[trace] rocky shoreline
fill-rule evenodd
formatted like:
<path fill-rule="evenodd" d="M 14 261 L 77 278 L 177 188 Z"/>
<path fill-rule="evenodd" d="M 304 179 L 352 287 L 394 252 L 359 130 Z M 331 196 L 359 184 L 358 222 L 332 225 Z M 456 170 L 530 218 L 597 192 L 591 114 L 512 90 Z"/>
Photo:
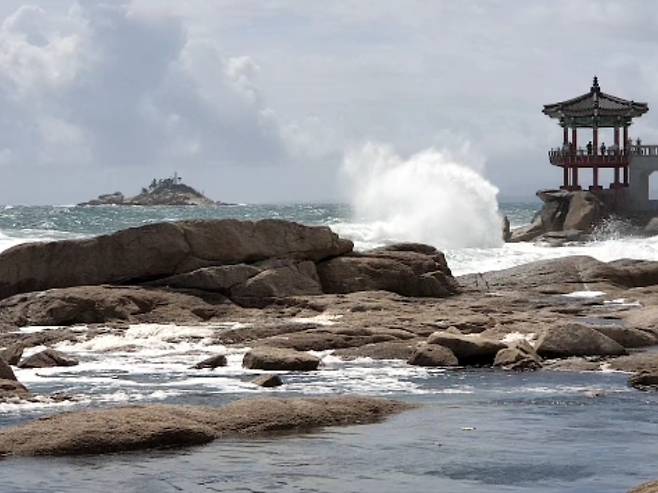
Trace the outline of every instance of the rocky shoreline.
<path fill-rule="evenodd" d="M 212 344 L 251 349 L 244 354 L 243 367 L 263 370 L 314 371 L 322 362 L 307 351 L 328 351 L 345 360 L 361 357 L 404 360 L 411 365 L 459 369 L 466 367 L 497 367 L 502 371 L 563 370 L 574 371 L 613 370 L 631 373 L 631 384 L 642 390 L 654 388 L 658 373 L 658 262 L 626 260 L 604 263 L 588 257 L 572 257 L 537 262 L 500 271 L 454 277 L 442 253 L 427 245 L 401 244 L 366 252 L 354 252 L 352 243 L 323 228 L 272 220 L 253 222 L 227 221 L 186 221 L 133 228 L 98 238 L 20 245 L 0 254 L 0 346 L 9 364 L 0 368 L 0 399 L 29 400 L 29 390 L 17 383 L 10 366 L 65 364 L 67 355 L 47 354 L 26 363 L 21 350 L 66 341 L 88 341 L 101 334 L 122 334 L 130 324 L 150 323 L 190 325 L 235 322 L 242 326 L 216 331 Z M 36 333 L 17 330 L 30 324 L 61 327 Z M 211 361 L 200 361 L 198 368 L 226 365 L 219 354 Z M 293 324 L 291 318 L 307 320 Z"/>

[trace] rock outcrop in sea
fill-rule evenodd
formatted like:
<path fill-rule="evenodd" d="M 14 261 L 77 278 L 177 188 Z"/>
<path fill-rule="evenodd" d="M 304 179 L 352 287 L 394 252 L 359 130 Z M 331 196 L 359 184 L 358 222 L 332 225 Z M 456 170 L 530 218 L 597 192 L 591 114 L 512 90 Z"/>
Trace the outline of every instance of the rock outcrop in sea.
<path fill-rule="evenodd" d="M 172 178 L 168 178 L 157 180 L 153 180 L 149 187 L 144 187 L 138 195 L 131 197 L 126 197 L 122 192 L 116 192 L 108 194 L 103 194 L 92 200 L 78 204 L 80 206 L 118 205 L 131 206 L 195 206 L 210 207 L 220 205 L 230 205 L 225 203 L 213 201 L 200 192 L 188 185 L 182 183 L 179 177 L 175 176 Z"/>

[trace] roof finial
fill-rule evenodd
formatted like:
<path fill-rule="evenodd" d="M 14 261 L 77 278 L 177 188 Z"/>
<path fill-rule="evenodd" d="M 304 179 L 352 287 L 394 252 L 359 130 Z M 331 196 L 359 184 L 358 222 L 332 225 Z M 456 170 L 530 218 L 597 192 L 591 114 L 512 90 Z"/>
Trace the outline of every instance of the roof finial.
<path fill-rule="evenodd" d="M 592 84 L 591 91 L 593 92 L 597 92 L 601 89 L 600 88 L 598 81 L 598 77 L 596 76 L 594 76 L 593 81 L 593 86 Z"/>

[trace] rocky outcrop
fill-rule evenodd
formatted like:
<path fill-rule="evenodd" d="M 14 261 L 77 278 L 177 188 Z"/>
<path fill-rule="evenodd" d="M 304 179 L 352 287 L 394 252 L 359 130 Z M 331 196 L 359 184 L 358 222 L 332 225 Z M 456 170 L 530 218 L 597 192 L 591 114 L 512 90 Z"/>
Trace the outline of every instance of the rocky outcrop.
<path fill-rule="evenodd" d="M 655 345 L 658 342 L 655 336 L 648 332 L 628 327 L 622 327 L 615 325 L 604 325 L 600 326 L 593 326 L 594 329 L 615 341 L 625 348 L 637 348 L 651 346 Z"/>
<path fill-rule="evenodd" d="M 21 358 L 24 350 L 24 345 L 20 343 L 15 343 L 8 346 L 8 347 L 0 351 L 0 359 L 5 361 L 8 365 L 17 365 Z"/>
<path fill-rule="evenodd" d="M 255 378 L 249 382 L 253 384 L 265 388 L 272 388 L 277 387 L 283 385 L 283 381 L 279 375 L 274 374 L 272 375 L 263 375 Z"/>
<path fill-rule="evenodd" d="M 629 385 L 639 390 L 647 391 L 650 390 L 658 390 L 658 372 L 642 372 L 629 377 Z"/>
<path fill-rule="evenodd" d="M 446 264 L 444 256 L 433 249 L 427 253 L 411 250 L 390 250 L 377 250 L 364 254 L 338 257 L 318 264 L 318 272 L 323 290 L 327 293 L 346 293 L 358 291 L 383 290 L 397 293 L 404 296 L 423 297 L 445 297 L 457 293 L 459 288 Z"/>
<path fill-rule="evenodd" d="M 243 360 L 243 367 L 250 369 L 257 369 L 269 371 L 283 370 L 288 371 L 312 371 L 317 369 L 320 363 L 321 359 L 308 353 L 287 349 L 268 347 L 260 347 L 251 350 L 244 355 Z"/>
<path fill-rule="evenodd" d="M 493 365 L 508 370 L 535 370 L 541 368 L 542 364 L 542 360 L 531 345 L 525 341 L 517 341 L 507 348 L 502 349 L 496 354 Z"/>
<path fill-rule="evenodd" d="M 372 343 L 336 350 L 333 354 L 343 359 L 348 360 L 359 358 L 368 358 L 376 360 L 401 360 L 408 361 L 415 351 L 422 339 L 411 339 L 402 341 L 397 340 Z"/>
<path fill-rule="evenodd" d="M 353 248 L 350 241 L 341 239 L 327 227 L 310 227 L 286 221 L 266 220 L 255 222 L 231 220 L 208 220 L 152 224 L 89 239 L 24 244 L 16 246 L 0 254 L 0 298 L 23 292 L 43 290 L 58 287 L 142 282 L 188 272 L 205 267 L 230 264 L 249 263 L 272 258 L 282 258 L 317 261 L 350 252 Z"/>
<path fill-rule="evenodd" d="M 104 194 L 95 199 L 77 205 L 82 206 L 114 205 L 141 206 L 202 206 L 207 207 L 225 204 L 221 202 L 215 202 L 190 186 L 183 184 L 176 175 L 175 177 L 158 180 L 154 180 L 148 188 L 143 188 L 139 195 L 132 197 L 125 197 L 121 192 L 117 192 L 110 194 Z"/>
<path fill-rule="evenodd" d="M 246 264 L 236 264 L 234 265 L 228 265 L 202 268 L 189 272 L 172 276 L 150 283 L 151 286 L 163 286 L 180 289 L 193 289 L 214 292 L 218 292 L 228 294 L 232 287 L 245 282 L 260 273 L 261 271 L 258 267 Z"/>
<path fill-rule="evenodd" d="M 577 239 L 583 233 L 590 233 L 607 216 L 607 210 L 602 201 L 591 192 L 587 191 L 575 191 L 571 192 L 560 190 L 547 190 L 537 192 L 537 196 L 544 202 L 543 207 L 535 216 L 531 224 L 525 227 L 513 230 L 509 236 L 510 242 L 532 241 L 547 233 L 556 232 L 570 231 L 572 238 Z"/>
<path fill-rule="evenodd" d="M 79 361 L 58 351 L 49 348 L 21 360 L 17 366 L 20 368 L 43 368 L 63 366 L 65 367 L 78 365 Z"/>
<path fill-rule="evenodd" d="M 0 402 L 23 400 L 30 398 L 31 394 L 26 387 L 14 379 L 9 380 L 0 378 Z"/>
<path fill-rule="evenodd" d="M 55 456 L 114 453 L 160 447 L 174 447 L 204 444 L 218 438 L 248 437 L 279 432 L 307 431 L 320 427 L 346 425 L 377 422 L 390 415 L 409 409 L 410 405 L 396 401 L 356 397 L 339 397 L 324 399 L 245 399 L 220 408 L 181 406 L 136 406 L 93 411 L 77 411 L 44 418 L 21 426 L 0 430 L 0 455 Z"/>
<path fill-rule="evenodd" d="M 408 364 L 416 366 L 431 367 L 457 366 L 460 363 L 454 353 L 449 349 L 440 345 L 428 344 L 421 344 L 416 349 L 408 360 Z"/>
<path fill-rule="evenodd" d="M 492 364 L 497 353 L 507 346 L 503 343 L 477 335 L 463 335 L 446 331 L 438 331 L 430 335 L 427 340 L 428 345 L 437 345 L 442 346 L 451 350 L 457 358 L 461 365 L 480 364 Z"/>
<path fill-rule="evenodd" d="M 193 366 L 194 369 L 213 369 L 219 367 L 223 367 L 227 365 L 227 359 L 225 355 L 221 354 L 217 355 L 211 356 L 201 361 Z"/>
<path fill-rule="evenodd" d="M 628 493 L 658 493 L 658 481 L 654 482 L 646 483 L 639 486 L 639 487 L 635 488 Z"/>
<path fill-rule="evenodd" d="M 545 329 L 538 339 L 535 349 L 539 355 L 548 358 L 563 358 L 573 356 L 616 356 L 626 354 L 624 347 L 615 341 L 596 330 L 586 326 L 575 324 L 566 324 Z"/>
<path fill-rule="evenodd" d="M 6 361 L 0 358 L 0 379 L 5 380 L 16 381 L 17 379 L 12 369 Z"/>

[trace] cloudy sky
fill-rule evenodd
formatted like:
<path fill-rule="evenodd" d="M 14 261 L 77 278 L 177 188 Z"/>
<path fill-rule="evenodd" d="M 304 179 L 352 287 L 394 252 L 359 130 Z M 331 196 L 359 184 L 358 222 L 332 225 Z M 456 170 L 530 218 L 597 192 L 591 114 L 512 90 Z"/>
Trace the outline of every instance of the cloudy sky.
<path fill-rule="evenodd" d="M 326 2 L 299 0 L 83 0 L 1 1 L 0 8 L 0 203 L 71 203 L 116 190 L 133 193 L 153 177 L 179 172 L 187 182 L 219 200 L 254 202 L 345 199 L 339 173 L 346 154 L 372 141 L 388 144 L 404 157 L 431 147 L 453 151 L 483 171 L 505 197 L 531 196 L 535 189 L 559 184 L 560 172 L 547 164 L 546 148 L 560 143 L 561 133 L 556 124 L 540 113 L 542 105 L 586 92 L 595 73 L 604 91 L 655 105 L 658 101 L 658 10 L 652 2 L 591 0 L 563 1 L 334 0 Z M 633 135 L 658 144 L 658 111 L 651 111 L 632 128 Z"/>

